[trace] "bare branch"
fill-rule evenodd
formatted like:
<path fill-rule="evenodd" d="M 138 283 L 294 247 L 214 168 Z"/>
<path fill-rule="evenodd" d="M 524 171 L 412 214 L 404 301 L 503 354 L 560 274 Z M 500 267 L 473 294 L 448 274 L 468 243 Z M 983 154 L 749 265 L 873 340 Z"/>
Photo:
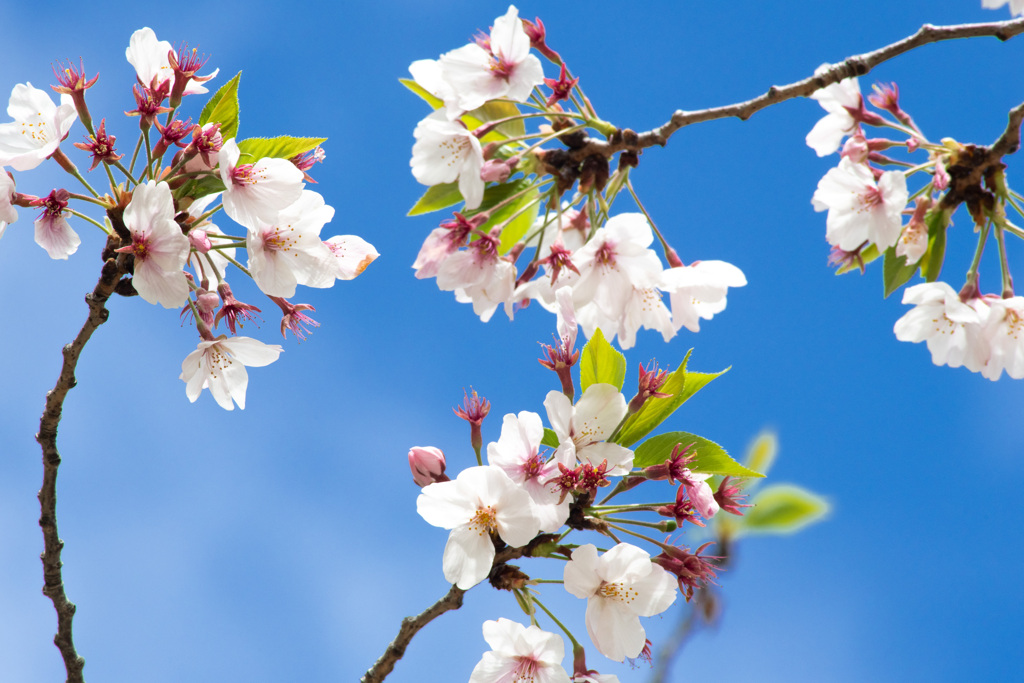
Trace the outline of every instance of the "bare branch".
<path fill-rule="evenodd" d="M 999 22 L 940 26 L 924 25 L 915 34 L 877 50 L 852 57 L 831 66 L 824 72 L 784 86 L 772 86 L 762 95 L 740 103 L 694 111 L 677 110 L 665 124 L 644 133 L 614 136 L 608 141 L 588 137 L 583 145 L 571 149 L 572 158 L 578 162 L 592 155 L 599 155 L 609 159 L 615 153 L 626 150 L 635 151 L 656 145 L 664 146 L 672 134 L 685 126 L 706 121 L 735 117 L 745 121 L 761 109 L 797 97 L 807 97 L 818 90 L 847 78 L 865 75 L 878 65 L 906 52 L 930 43 L 962 38 L 990 36 L 1005 41 L 1024 32 L 1024 18 Z"/>
<path fill-rule="evenodd" d="M 124 272 L 120 269 L 112 257 L 104 262 L 99 280 L 93 291 L 85 297 L 89 310 L 87 320 L 72 343 L 63 348 L 63 364 L 54 388 L 48 392 L 36 439 L 42 450 L 44 470 L 43 484 L 38 494 L 41 510 L 39 522 L 44 538 L 44 551 L 41 556 L 44 572 L 44 586 L 42 592 L 51 599 L 57 614 L 58 626 L 54 641 L 64 660 L 68 683 L 83 683 L 84 660 L 75 650 L 72 632 L 72 621 L 77 607 L 67 599 L 63 586 L 61 553 L 63 543 L 58 534 L 56 514 L 56 480 L 61 458 L 56 445 L 57 432 L 62 413 L 63 403 L 68 393 L 76 384 L 75 371 L 80 354 L 94 331 L 107 320 L 109 313 L 104 306 Z M 110 240 L 119 241 L 115 234 Z"/>

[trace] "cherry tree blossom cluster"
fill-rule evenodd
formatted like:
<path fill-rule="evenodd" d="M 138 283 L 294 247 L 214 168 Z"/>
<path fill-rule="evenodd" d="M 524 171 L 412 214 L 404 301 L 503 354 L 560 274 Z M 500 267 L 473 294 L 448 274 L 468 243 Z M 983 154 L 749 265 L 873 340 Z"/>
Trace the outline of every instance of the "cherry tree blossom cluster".
<path fill-rule="evenodd" d="M 414 178 L 430 187 L 411 213 L 440 210 L 463 202 L 462 208 L 428 235 L 413 265 L 417 278 L 435 278 L 439 289 L 452 292 L 486 322 L 499 307 L 508 315 L 532 302 L 555 312 L 554 291 L 570 286 L 579 324 L 589 337 L 600 327 L 623 348 L 633 347 L 639 328 L 658 330 L 667 342 L 683 327 L 696 332 L 701 321 L 725 309 L 728 288 L 747 284 L 741 269 L 719 260 L 695 261 L 685 266 L 639 203 L 628 175 L 639 162 L 638 152 L 621 151 L 614 171 L 606 152 L 587 152 L 588 129 L 614 144 L 636 136 L 601 119 L 560 55 L 549 46 L 543 22 L 520 19 L 516 7 L 512 7 L 474 42 L 430 60 L 415 61 L 409 68 L 414 80 L 403 82 L 436 109 L 416 126 L 411 165 Z M 642 212 L 610 214 L 611 203 L 625 190 Z M 559 70 L 557 79 L 545 77 L 541 56 Z M 668 268 L 653 248 L 656 235 Z M 542 122 L 530 133 L 527 124 L 535 120 Z"/>
<path fill-rule="evenodd" d="M 301 340 L 317 323 L 306 314 L 311 305 L 290 302 L 298 285 L 323 288 L 357 276 L 379 255 L 369 242 L 351 234 L 322 239 L 321 232 L 335 213 L 320 194 L 306 188 L 312 166 L 323 159 L 322 138 L 238 139 L 238 75 L 208 99 L 196 121 L 181 116 L 183 97 L 208 93 L 206 85 L 219 71 L 199 76 L 208 58 L 184 46 L 177 50 L 146 27 L 132 34 L 125 56 L 135 71 L 134 108 L 124 114 L 138 119 L 140 134 L 130 160 L 125 164 L 103 117 L 97 126 L 86 102 L 86 92 L 100 77 L 88 78 L 83 65 L 70 63 L 54 69 L 60 102 L 28 83 L 14 85 L 7 110 L 13 121 L 0 126 L 0 236 L 17 218 L 16 206 L 40 211 L 34 222 L 35 240 L 54 259 L 68 259 L 82 243 L 68 217 L 93 225 L 107 236 L 103 259 L 113 259 L 125 276 L 115 290 L 167 308 L 180 309 L 183 317 L 193 320 L 200 339 L 198 347 L 183 360 L 181 377 L 191 402 L 206 388 L 224 409 L 244 408 L 248 366 L 264 366 L 277 359 L 283 347 L 236 334 L 245 323 L 257 319 L 261 309 L 237 299 L 227 279 L 232 267 L 249 278 L 282 311 L 281 334 L 290 331 Z M 79 183 L 80 192 L 58 187 L 43 197 L 17 192 L 15 172 L 29 171 L 51 158 Z M 73 146 L 92 155 L 89 172 L 109 180 L 109 189 L 101 194 L 78 169 L 62 146 L 78 119 L 86 130 L 85 140 Z M 75 205 L 98 207 L 106 214 L 100 222 Z M 221 211 L 244 230 L 237 235 L 220 220 Z M 245 249 L 245 266 L 236 259 L 236 251 Z M 227 333 L 213 336 L 222 322 Z"/>
<path fill-rule="evenodd" d="M 663 613 L 683 594 L 687 601 L 714 580 L 721 569 L 707 542 L 694 549 L 670 534 L 688 528 L 701 529 L 722 510 L 740 516 L 748 506 L 734 477 L 762 476 L 733 460 L 715 443 L 686 432 L 647 435 L 708 380 L 709 375 L 640 367 L 636 394 L 628 401 L 622 393 L 625 358 L 611 347 L 599 328 L 580 353 L 576 348 L 578 328 L 572 287 L 558 289 L 558 340 L 540 362 L 556 373 L 562 388 L 543 397 L 543 414 L 526 410 L 503 415 L 499 438 L 483 447 L 480 427 L 491 406 L 474 392 L 456 412 L 469 422 L 478 463 L 449 478 L 445 454 L 435 447 L 413 447 L 408 454 L 413 480 L 422 487 L 416 510 L 429 524 L 450 530 L 441 563 L 444 577 L 462 591 L 488 580 L 494 588 L 510 591 L 530 622 L 526 625 L 504 618 L 483 624 L 484 638 L 491 647 L 472 673 L 472 683 L 493 683 L 510 680 L 614 682 L 619 678 L 588 668 L 582 642 L 542 603 L 540 587 L 554 583 L 585 602 L 585 626 L 591 643 L 601 654 L 615 661 L 649 656 L 650 645 L 641 619 Z M 575 658 L 571 676 L 562 666 L 565 649 L 561 636 L 540 628 L 541 611 L 567 635 Z M 509 560 L 528 557 L 546 559 L 529 575 Z M 580 374 L 581 396 L 576 400 L 572 367 L 595 368 L 594 375 Z M 662 481 L 676 488 L 666 495 L 663 487 L 642 485 Z M 612 501 L 622 494 L 638 502 Z"/>
<path fill-rule="evenodd" d="M 894 330 L 899 341 L 927 342 L 934 364 L 965 367 L 995 381 L 1005 372 L 1015 379 L 1024 378 L 1024 297 L 1015 294 L 1005 247 L 1005 235 L 1024 238 L 1024 230 L 1007 217 L 1007 207 L 1022 215 L 1023 196 L 1008 187 L 1001 157 L 1019 144 L 1020 111 L 1011 114 L 1010 136 L 1017 141 L 1011 145 L 1006 135 L 990 147 L 960 143 L 950 138 L 931 142 L 900 105 L 898 86 L 877 84 L 865 99 L 855 77 L 823 88 L 812 95 L 827 113 L 807 135 L 806 142 L 821 157 L 840 151 L 840 161 L 820 181 L 811 201 L 816 211 L 827 211 L 826 238 L 832 248 L 830 260 L 843 273 L 882 257 L 886 297 L 919 273 L 925 282 L 906 288 L 902 302 L 916 307 L 897 321 Z M 953 215 L 962 204 L 978 234 L 978 245 L 960 291 L 939 279 L 946 253 L 946 232 L 953 224 Z M 997 245 L 1002 283 L 998 293 L 982 293 L 978 266 L 990 236 Z M 869 137 L 868 127 L 889 129 L 897 138 Z M 908 180 L 921 179 L 920 187 L 910 193 Z M 892 156 L 902 150 L 906 159 Z"/>

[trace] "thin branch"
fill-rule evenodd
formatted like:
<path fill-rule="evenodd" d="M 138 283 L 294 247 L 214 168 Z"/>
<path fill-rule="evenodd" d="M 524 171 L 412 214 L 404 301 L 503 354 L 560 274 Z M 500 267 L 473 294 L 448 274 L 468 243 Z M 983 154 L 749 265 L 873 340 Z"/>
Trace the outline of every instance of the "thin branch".
<path fill-rule="evenodd" d="M 783 86 L 772 86 L 762 95 L 740 103 L 694 111 L 677 110 L 666 124 L 643 133 L 624 131 L 622 135 L 614 135 L 608 141 L 588 137 L 583 145 L 571 150 L 572 159 L 580 161 L 591 155 L 600 155 L 608 158 L 622 150 L 638 150 L 657 145 L 664 146 L 672 134 L 685 126 L 706 121 L 735 117 L 745 121 L 755 113 L 771 105 L 798 97 L 806 97 L 818 90 L 847 78 L 865 75 L 878 65 L 904 53 L 927 44 L 954 39 L 989 36 L 1005 41 L 1024 32 L 1024 18 L 999 22 L 940 26 L 924 25 L 915 34 L 877 50 L 852 57 L 831 66 L 820 74 Z"/>
<path fill-rule="evenodd" d="M 403 656 L 410 641 L 423 627 L 435 618 L 448 611 L 461 608 L 465 591 L 453 585 L 447 594 L 416 617 L 408 617 L 403 620 L 398 635 L 387 648 L 384 653 L 362 678 L 360 683 L 381 683 L 392 670 L 399 659 Z"/>
<path fill-rule="evenodd" d="M 62 413 L 63 403 L 68 393 L 76 384 L 75 371 L 78 359 L 92 333 L 107 320 L 109 313 L 104 305 L 114 291 L 123 272 L 112 257 L 104 262 L 99 280 L 93 291 L 85 297 L 89 310 L 88 317 L 73 342 L 63 347 L 63 364 L 54 388 L 48 392 L 36 439 L 42 450 L 44 470 L 43 483 L 38 495 L 41 511 L 39 522 L 44 538 L 44 551 L 41 555 L 44 575 L 43 593 L 52 600 L 58 619 L 58 630 L 53 640 L 64 660 L 68 683 L 84 683 L 83 671 L 85 660 L 77 653 L 73 642 L 72 621 L 77 607 L 67 599 L 63 585 L 61 553 L 63 543 L 58 534 L 56 512 L 56 480 L 61 458 L 56 445 L 57 432 Z M 111 251 L 110 244 L 120 242 L 115 234 L 109 238 L 106 253 Z"/>

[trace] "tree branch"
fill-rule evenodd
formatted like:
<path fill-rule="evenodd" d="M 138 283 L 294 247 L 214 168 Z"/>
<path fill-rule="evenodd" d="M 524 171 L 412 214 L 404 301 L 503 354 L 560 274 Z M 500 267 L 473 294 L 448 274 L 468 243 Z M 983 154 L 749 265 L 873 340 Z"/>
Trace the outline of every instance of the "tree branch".
<path fill-rule="evenodd" d="M 448 611 L 461 608 L 465 591 L 453 584 L 447 594 L 416 617 L 408 617 L 403 620 L 398 635 L 387 648 L 384 653 L 362 678 L 360 683 L 381 683 L 393 669 L 395 664 L 404 654 L 407 647 L 412 638 L 427 624 L 435 618 Z"/>
<path fill-rule="evenodd" d="M 593 154 L 609 158 L 616 153 L 625 150 L 636 151 L 657 145 L 664 146 L 673 133 L 686 126 L 706 121 L 735 117 L 745 121 L 761 109 L 797 97 L 806 97 L 818 90 L 847 78 L 865 75 L 878 65 L 906 52 L 930 43 L 962 38 L 989 36 L 1005 41 L 1024 32 L 1024 18 L 999 22 L 940 26 L 924 25 L 915 34 L 877 50 L 852 57 L 831 66 L 820 74 L 783 86 L 772 86 L 762 95 L 740 103 L 694 111 L 676 110 L 668 122 L 647 132 L 613 135 L 609 141 L 588 137 L 581 146 L 574 147 L 570 152 L 574 161 L 581 161 Z"/>
<path fill-rule="evenodd" d="M 61 458 L 56 445 L 57 432 L 62 413 L 63 403 L 68 393 L 76 384 L 75 371 L 78 359 L 85 345 L 95 330 L 106 321 L 110 314 L 104 306 L 124 272 L 111 257 L 103 263 L 100 278 L 93 291 L 85 297 L 89 310 L 88 317 L 73 342 L 62 349 L 63 363 L 55 387 L 48 392 L 36 439 L 42 450 L 44 470 L 43 483 L 38 495 L 41 511 L 39 522 L 44 538 L 44 551 L 41 555 L 44 577 L 43 594 L 50 598 L 57 613 L 58 627 L 54 641 L 64 660 L 68 683 L 84 683 L 83 671 L 85 660 L 77 653 L 73 642 L 72 621 L 77 607 L 67 599 L 63 586 L 61 553 L 63 543 L 58 534 L 56 514 L 56 478 Z M 111 251 L 111 241 L 118 242 L 116 235 L 111 235 L 105 255 Z"/>

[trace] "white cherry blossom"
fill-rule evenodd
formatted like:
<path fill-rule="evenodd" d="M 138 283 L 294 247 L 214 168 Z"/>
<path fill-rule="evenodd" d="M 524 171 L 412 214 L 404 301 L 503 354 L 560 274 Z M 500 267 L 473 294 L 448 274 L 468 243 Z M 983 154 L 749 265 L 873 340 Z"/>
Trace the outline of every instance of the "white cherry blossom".
<path fill-rule="evenodd" d="M 562 391 L 550 391 L 544 401 L 550 425 L 560 441 L 554 459 L 572 469 L 578 461 L 597 466 L 607 459 L 609 475 L 620 476 L 627 473 L 632 468 L 633 452 L 623 446 L 605 441 L 613 432 L 627 412 L 627 405 L 624 397 L 613 385 L 602 383 L 589 385 L 579 401 L 574 407 Z"/>
<path fill-rule="evenodd" d="M 155 79 L 157 87 L 162 81 L 169 81 L 173 86 L 175 76 L 168 57 L 169 52 L 176 52 L 168 41 L 159 41 L 151 28 L 145 27 L 134 32 L 126 49 L 126 57 L 135 69 L 139 81 L 148 88 L 152 86 Z M 200 94 L 207 93 L 208 89 L 195 80 L 189 79 L 182 94 Z M 220 71 L 217 69 L 206 77 L 201 77 L 204 81 L 216 75 Z"/>
<path fill-rule="evenodd" d="M 355 278 L 363 272 L 379 255 L 375 248 L 367 241 L 357 235 L 338 235 L 325 240 L 324 244 L 333 255 L 335 268 L 332 274 L 335 279 L 350 280 Z"/>
<path fill-rule="evenodd" d="M 283 349 L 278 345 L 269 345 L 248 337 L 228 337 L 222 336 L 215 340 L 200 342 L 196 350 L 189 354 L 183 362 L 180 378 L 186 382 L 186 394 L 191 402 L 195 402 L 202 390 L 207 388 L 218 404 L 226 410 L 233 410 L 233 400 L 240 409 L 244 409 L 248 377 L 244 366 L 263 367 L 276 360 Z"/>
<path fill-rule="evenodd" d="M 511 547 L 520 547 L 532 540 L 541 526 L 529 493 L 510 479 L 501 468 L 493 466 L 478 466 L 463 470 L 455 480 L 430 484 L 423 488 L 417 500 L 417 512 L 431 525 L 451 530 L 443 555 L 443 570 L 446 579 L 465 591 L 487 578 L 496 554 L 490 534 L 495 533 Z"/>
<path fill-rule="evenodd" d="M 506 15 L 496 19 L 490 33 L 488 51 L 475 42 L 442 55 L 439 61 L 443 79 L 450 86 L 450 90 L 440 90 L 435 94 L 444 95 L 448 118 L 455 119 L 463 112 L 473 110 L 494 99 L 505 98 L 521 102 L 526 100 L 535 86 L 543 83 L 543 68 L 539 59 L 530 53 L 530 40 L 523 27 L 516 8 L 510 5 Z"/>
<path fill-rule="evenodd" d="M 838 150 L 844 136 L 854 134 L 858 124 L 846 108 L 859 109 L 862 101 L 857 78 L 848 78 L 814 92 L 809 98 L 817 100 L 828 114 L 819 120 L 806 137 L 806 142 L 816 153 L 819 157 L 826 156 Z M 816 76 L 828 69 L 831 64 L 822 64 L 815 72 Z"/>
<path fill-rule="evenodd" d="M 559 529 L 568 517 L 570 500 L 561 495 L 559 490 L 549 483 L 560 474 L 555 460 L 549 460 L 539 451 L 544 429 L 539 415 L 529 411 L 522 411 L 518 415 L 509 413 L 504 416 L 500 436 L 497 442 L 487 444 L 487 458 L 490 465 L 499 467 L 517 484 L 523 487 L 530 495 L 537 507 L 541 531 L 551 533 Z"/>
<path fill-rule="evenodd" d="M 831 169 L 820 181 L 811 201 L 816 211 L 828 210 L 826 238 L 830 244 L 846 251 L 854 251 L 866 241 L 873 243 L 882 251 L 897 244 L 902 228 L 901 214 L 909 201 L 905 175 L 899 171 L 890 171 L 883 173 L 877 184 L 869 166 L 855 163 L 844 157 L 836 168 Z"/>
<path fill-rule="evenodd" d="M 0 167 L 9 166 L 18 171 L 25 171 L 35 168 L 55 152 L 77 118 L 77 113 L 70 95 L 61 94 L 60 106 L 55 105 L 46 92 L 33 87 L 30 83 L 14 85 L 6 112 L 15 121 L 0 125 Z"/>
<path fill-rule="evenodd" d="M 1024 297 L 1018 295 L 1006 299 L 996 298 L 986 299 L 990 308 L 985 325 L 984 334 L 989 343 L 990 353 L 987 363 L 981 369 L 982 375 L 994 381 L 999 379 L 1004 369 L 1011 378 L 1018 379 L 1024 378 Z"/>
<path fill-rule="evenodd" d="M 449 121 L 440 110 L 421 120 L 414 131 L 415 142 L 410 163 L 415 179 L 422 184 L 430 186 L 457 181 L 467 209 L 477 209 L 482 202 L 485 184 L 480 175 L 484 161 L 482 148 L 478 139 L 458 121 Z"/>
<path fill-rule="evenodd" d="M 662 288 L 669 292 L 673 320 L 676 331 L 684 326 L 692 332 L 698 332 L 700 319 L 709 319 L 726 308 L 726 295 L 729 287 L 745 286 L 747 282 L 745 276 L 739 268 L 727 262 L 716 260 L 694 262 L 688 266 L 681 266 L 667 269 L 662 272 Z"/>
<path fill-rule="evenodd" d="M 48 205 L 34 222 L 34 238 L 36 243 L 46 250 L 51 259 L 60 260 L 65 260 L 72 254 L 76 252 L 81 243 L 80 237 L 71 227 L 63 215 L 63 207 Z"/>
<path fill-rule="evenodd" d="M 139 295 L 149 303 L 159 304 L 167 308 L 177 308 L 183 306 L 188 298 L 189 288 L 183 269 L 190 250 L 190 242 L 174 219 L 175 209 L 169 186 L 165 183 L 152 181 L 133 189 L 132 199 L 124 211 L 123 220 L 132 237 L 132 244 L 119 250 L 134 254 L 134 271 L 132 282 Z"/>
<path fill-rule="evenodd" d="M 486 621 L 483 625 L 483 636 L 493 650 L 486 652 L 471 674 L 470 683 L 569 683 L 570 679 L 561 664 L 565 654 L 563 639 L 557 635 L 547 632 L 534 625 L 527 627 L 505 618 L 500 618 L 496 621 Z"/>
<path fill-rule="evenodd" d="M 320 288 L 333 286 L 339 262 L 320 238 L 321 229 L 334 217 L 334 208 L 325 204 L 323 197 L 316 192 L 304 190 L 297 202 L 279 212 L 275 220 L 267 222 L 257 218 L 253 227 L 249 229 L 246 245 L 248 256 L 248 267 L 257 286 L 267 295 L 287 298 L 294 295 L 298 284 Z"/>
<path fill-rule="evenodd" d="M 466 249 L 452 253 L 440 263 L 437 273 L 437 284 L 442 291 L 454 291 L 457 300 L 461 303 L 472 303 L 476 314 L 486 323 L 499 306 L 503 304 L 506 315 L 512 320 L 513 315 L 512 303 L 516 268 L 508 261 L 498 256 L 499 239 L 490 235 L 480 235 L 478 239 L 470 243 Z"/>
<path fill-rule="evenodd" d="M 235 221 L 250 229 L 256 228 L 257 219 L 266 223 L 274 223 L 279 212 L 298 201 L 303 191 L 303 172 L 287 159 L 273 158 L 263 158 L 251 163 L 239 164 L 241 152 L 234 138 L 225 141 L 218 154 L 218 160 L 221 178 L 226 188 L 223 194 L 224 211 Z"/>
<path fill-rule="evenodd" d="M 588 600 L 585 618 L 588 634 L 600 652 L 611 659 L 618 661 L 639 656 L 645 644 L 646 635 L 638 617 L 656 615 L 666 610 L 675 601 L 677 593 L 676 581 L 666 570 L 651 561 L 649 554 L 634 545 L 619 543 L 599 558 L 595 545 L 590 544 L 582 545 L 573 551 L 571 561 L 567 563 L 564 572 L 564 584 L 567 591 L 579 598 Z"/>
<path fill-rule="evenodd" d="M 990 309 L 980 298 L 972 301 L 981 303 L 975 307 L 961 301 L 957 292 L 944 282 L 920 283 L 906 289 L 901 303 L 916 305 L 895 323 L 894 329 L 897 339 L 916 343 L 926 341 L 934 364 L 958 367 L 962 365 L 978 373 L 989 359 L 988 343 L 982 332 Z"/>

